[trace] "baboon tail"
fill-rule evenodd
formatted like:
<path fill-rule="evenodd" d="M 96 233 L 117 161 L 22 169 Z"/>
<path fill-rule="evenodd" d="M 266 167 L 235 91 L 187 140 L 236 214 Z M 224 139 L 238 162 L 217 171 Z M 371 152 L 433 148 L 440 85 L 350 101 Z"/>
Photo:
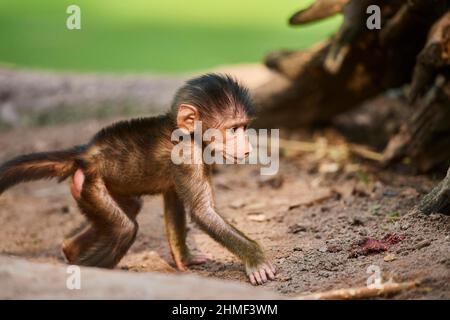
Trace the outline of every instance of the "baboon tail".
<path fill-rule="evenodd" d="M 43 179 L 58 178 L 59 182 L 64 180 L 76 171 L 76 158 L 83 150 L 85 146 L 79 146 L 67 150 L 41 153 L 34 153 L 17 157 L 0 165 L 0 195 L 9 188 L 19 183 L 24 182 Z"/>

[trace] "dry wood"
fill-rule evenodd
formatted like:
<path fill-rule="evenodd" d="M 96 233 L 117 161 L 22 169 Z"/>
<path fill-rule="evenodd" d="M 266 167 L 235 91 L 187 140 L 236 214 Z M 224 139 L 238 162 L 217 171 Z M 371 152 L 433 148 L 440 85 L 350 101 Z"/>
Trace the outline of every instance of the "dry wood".
<path fill-rule="evenodd" d="M 371 146 L 375 150 L 383 150 L 392 136 L 398 133 L 401 126 L 409 119 L 414 108 L 408 104 L 404 96 L 404 90 L 397 89 L 380 95 L 363 103 L 360 107 L 337 116 L 333 121 L 333 125 L 339 133 L 346 137 L 349 142 Z"/>
<path fill-rule="evenodd" d="M 255 99 L 260 107 L 256 125 L 262 127 L 273 126 L 292 127 L 307 126 L 313 124 L 330 122 L 334 116 L 354 108 L 364 101 L 389 89 L 398 87 L 410 81 L 416 55 L 425 45 L 428 29 L 422 25 L 412 26 L 407 33 L 402 33 L 397 41 L 387 47 L 381 47 L 377 32 L 366 28 L 367 4 L 378 4 L 382 6 L 382 21 L 388 20 L 403 5 L 404 1 L 388 1 L 350 0 L 344 9 L 344 22 L 339 30 L 330 41 L 312 49 L 299 52 L 282 51 L 271 54 L 266 58 L 266 65 L 286 77 L 287 83 L 280 85 L 278 80 L 259 87 Z M 428 20 L 423 23 L 430 26 L 433 22 Z"/>
<path fill-rule="evenodd" d="M 434 21 L 444 12 L 448 9 L 448 0 L 410 0 L 408 1 L 403 1 L 402 5 L 398 11 L 387 21 L 380 31 L 380 40 L 383 45 L 387 46 L 398 40 L 399 37 L 403 34 L 410 31 L 410 29 L 418 25 L 423 26 L 425 29 L 427 21 Z"/>
<path fill-rule="evenodd" d="M 425 214 L 437 213 L 441 213 L 450 214 L 450 168 L 449 168 L 446 176 L 443 181 L 436 186 L 433 190 L 422 199 L 417 208 L 421 212 Z"/>
<path fill-rule="evenodd" d="M 308 199 L 306 199 L 300 202 L 292 204 L 288 207 L 288 210 L 292 210 L 298 208 L 302 206 L 310 207 L 311 206 L 320 204 L 330 199 L 335 198 L 337 197 L 338 193 L 338 192 L 333 189 L 329 189 L 315 197 Z"/>
<path fill-rule="evenodd" d="M 399 133 L 392 137 L 383 154 L 382 162 L 387 165 L 407 157 L 412 160 L 420 171 L 425 172 L 442 163 L 450 158 L 450 100 L 447 91 L 450 89 L 449 84 L 445 84 L 445 78 L 438 78 L 434 87 L 428 91 L 427 95 L 416 104 L 416 108 L 409 119 L 401 128 Z"/>
<path fill-rule="evenodd" d="M 350 0 L 316 0 L 313 4 L 308 7 L 297 12 L 288 20 L 291 25 L 299 25 L 308 23 L 320 20 L 341 12 L 343 7 Z"/>
<path fill-rule="evenodd" d="M 385 283 L 378 286 L 372 288 L 366 287 L 362 287 L 341 289 L 299 296 L 295 299 L 302 300 L 343 300 L 366 299 L 380 297 L 391 296 L 406 290 L 414 289 L 418 286 L 418 282 L 412 281 L 411 282 L 395 283 Z"/>
<path fill-rule="evenodd" d="M 431 29 L 428 38 L 427 43 L 417 57 L 417 61 L 414 70 L 413 78 L 409 95 L 410 104 L 412 103 L 427 90 L 424 90 L 431 85 L 437 74 L 450 64 L 450 12 L 449 12 L 439 19 Z"/>
<path fill-rule="evenodd" d="M 325 152 L 330 153 L 336 153 L 336 151 L 342 153 L 349 153 L 360 157 L 366 159 L 374 161 L 382 161 L 382 154 L 371 150 L 367 147 L 361 145 L 353 144 L 342 144 L 334 146 L 326 145 L 324 146 L 319 143 L 315 142 L 308 142 L 293 140 L 279 139 L 280 144 L 280 148 L 290 151 L 297 152 L 316 152 L 321 149 L 326 149 Z"/>

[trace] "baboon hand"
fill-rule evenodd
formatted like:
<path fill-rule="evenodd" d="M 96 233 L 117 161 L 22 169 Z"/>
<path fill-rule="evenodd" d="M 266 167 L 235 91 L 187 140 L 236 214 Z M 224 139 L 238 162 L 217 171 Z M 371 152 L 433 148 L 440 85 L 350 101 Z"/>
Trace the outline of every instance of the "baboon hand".
<path fill-rule="evenodd" d="M 247 265 L 246 268 L 246 272 L 248 276 L 251 283 L 251 284 L 256 285 L 261 285 L 269 280 L 274 280 L 275 278 L 276 270 L 272 263 L 268 261 L 265 261 L 253 267 L 251 267 Z"/>

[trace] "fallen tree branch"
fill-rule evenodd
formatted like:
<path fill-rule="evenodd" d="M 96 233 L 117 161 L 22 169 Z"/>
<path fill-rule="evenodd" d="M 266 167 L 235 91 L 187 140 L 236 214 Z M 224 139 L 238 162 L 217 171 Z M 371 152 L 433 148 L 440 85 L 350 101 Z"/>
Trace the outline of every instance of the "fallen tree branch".
<path fill-rule="evenodd" d="M 379 5 L 381 9 L 381 21 L 389 21 L 403 6 L 405 1 L 363 0 L 350 0 L 343 8 L 344 21 L 339 29 L 331 39 L 319 47 L 298 52 L 286 51 L 279 51 L 269 54 L 266 59 L 266 65 L 290 81 L 284 86 L 278 85 L 279 81 L 269 83 L 259 89 L 255 99 L 260 107 L 256 123 L 258 127 L 279 126 L 291 128 L 329 123 L 335 116 L 354 108 L 364 101 L 390 89 L 400 87 L 410 81 L 416 60 L 416 56 L 425 45 L 429 29 L 435 22 L 434 15 L 446 13 L 447 2 L 434 8 L 430 4 L 423 20 L 408 27 L 406 32 L 402 32 L 396 36 L 395 41 L 382 45 L 379 38 L 380 31 L 366 28 L 367 12 L 368 5 Z M 325 0 L 316 3 L 301 14 L 312 11 L 313 7 L 329 3 Z M 423 0 L 414 0 L 414 3 L 423 2 Z M 274 83 L 279 90 L 274 90 Z"/>
<path fill-rule="evenodd" d="M 367 147 L 355 144 L 341 144 L 333 146 L 333 145 L 324 145 L 317 142 L 307 142 L 294 140 L 280 139 L 279 138 L 280 148 L 288 151 L 297 152 L 316 152 L 320 149 L 326 148 L 327 150 L 324 152 L 331 153 L 335 153 L 335 151 L 351 154 L 358 156 L 362 158 L 374 161 L 380 162 L 382 159 L 382 154 L 371 150 Z"/>
<path fill-rule="evenodd" d="M 407 290 L 413 289 L 417 287 L 419 283 L 415 281 L 410 282 L 396 283 L 385 283 L 375 287 L 364 287 L 350 288 L 340 289 L 317 293 L 312 294 L 302 295 L 295 298 L 298 300 L 345 300 L 364 299 L 380 297 L 386 296 L 390 296 L 401 292 Z"/>
<path fill-rule="evenodd" d="M 297 12 L 288 20 L 291 25 L 299 25 L 317 21 L 331 16 L 340 12 L 344 6 L 349 0 L 316 0 L 313 4 L 308 7 Z"/>

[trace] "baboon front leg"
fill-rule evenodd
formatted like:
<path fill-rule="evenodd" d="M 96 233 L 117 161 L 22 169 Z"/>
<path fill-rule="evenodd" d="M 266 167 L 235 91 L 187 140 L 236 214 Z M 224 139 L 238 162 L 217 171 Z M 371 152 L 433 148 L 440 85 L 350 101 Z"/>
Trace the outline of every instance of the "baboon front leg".
<path fill-rule="evenodd" d="M 125 200 L 119 198 L 115 199 L 110 195 L 104 183 L 100 178 L 87 176 L 78 203 L 79 207 L 86 216 L 92 225 L 73 238 L 66 241 L 63 249 L 70 263 L 83 265 L 112 268 L 116 265 L 125 254 L 134 241 L 138 228 L 135 217 L 140 207 L 136 202 L 129 199 Z M 134 207 L 134 212 L 130 209 Z"/>
<path fill-rule="evenodd" d="M 62 245 L 63 253 L 69 263 L 71 263 L 77 260 L 81 253 L 86 252 L 92 245 L 98 241 L 97 232 L 91 224 L 82 229 L 82 231 L 78 233 L 74 236 L 65 240 Z M 142 200 L 138 197 L 125 198 L 113 197 L 119 205 L 131 220 L 135 221 L 137 215 L 142 207 Z"/>
<path fill-rule="evenodd" d="M 241 259 L 245 264 L 246 271 L 252 284 L 261 284 L 273 279 L 276 271 L 270 260 L 267 259 L 263 250 L 257 242 L 251 239 L 228 222 L 217 212 L 214 206 L 213 192 L 210 181 L 206 177 L 194 185 L 184 177 L 186 176 L 180 175 L 182 178 L 178 180 L 179 195 L 183 195 L 183 201 L 190 209 L 192 218 L 194 222 L 211 237 Z"/>
<path fill-rule="evenodd" d="M 210 259 L 205 255 L 195 255 L 191 254 L 186 244 L 186 237 L 187 233 L 186 228 L 186 215 L 184 205 L 174 190 L 171 190 L 163 194 L 164 200 L 164 210 L 166 231 L 171 252 L 178 269 L 182 271 L 186 271 L 188 266 L 207 262 Z"/>

